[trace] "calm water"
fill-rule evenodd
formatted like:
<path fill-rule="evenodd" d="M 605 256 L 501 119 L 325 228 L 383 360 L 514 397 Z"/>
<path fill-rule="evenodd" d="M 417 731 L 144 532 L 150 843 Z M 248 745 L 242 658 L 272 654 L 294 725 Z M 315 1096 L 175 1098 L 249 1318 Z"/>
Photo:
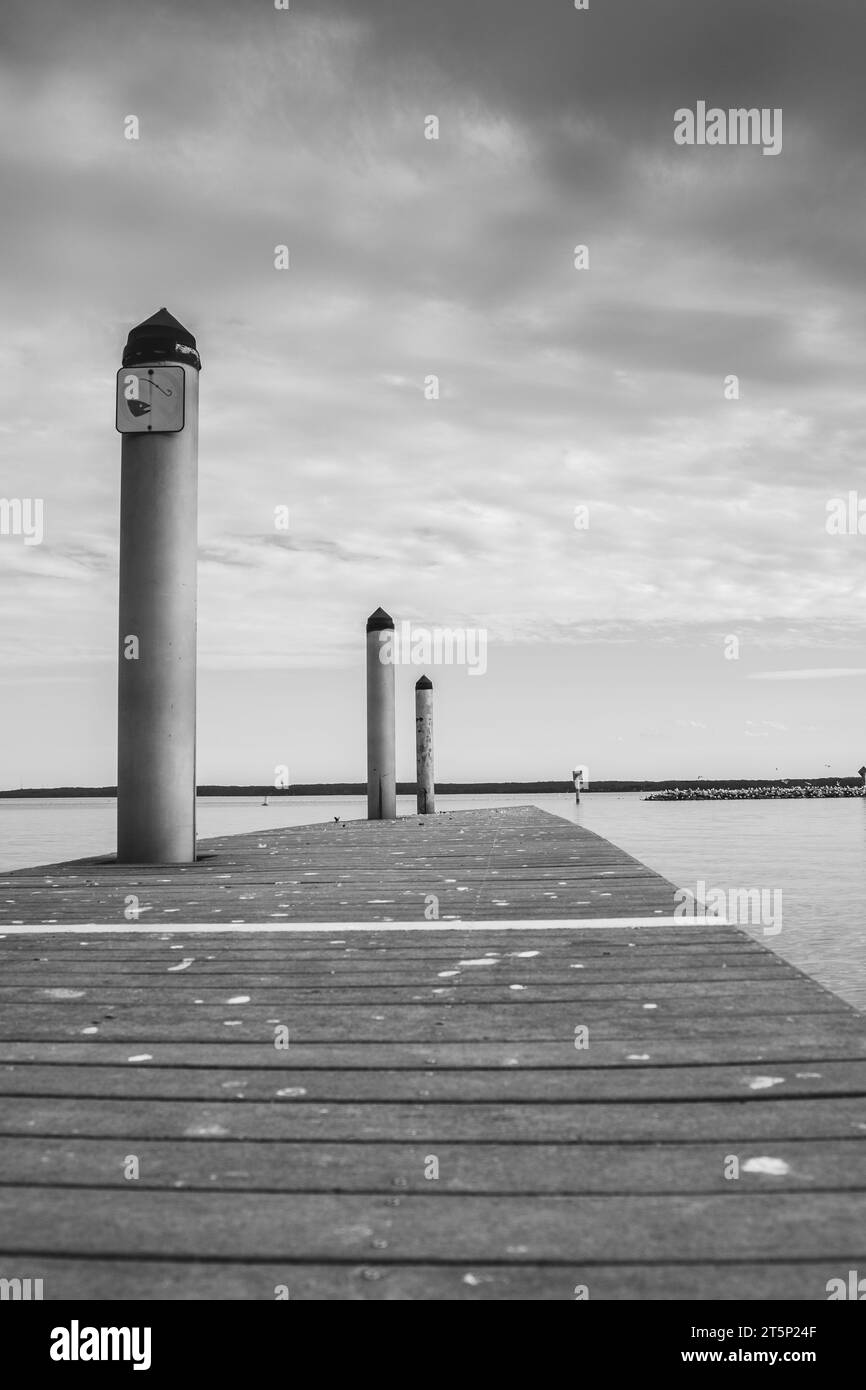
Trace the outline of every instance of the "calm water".
<path fill-rule="evenodd" d="M 782 890 L 782 933 L 765 939 L 760 924 L 745 929 L 861 1009 L 866 1009 L 866 802 L 859 800 L 646 803 L 640 793 L 588 794 L 577 808 L 569 795 L 437 797 L 440 810 L 531 803 L 594 829 L 681 887 L 692 888 L 701 880 L 710 888 Z M 0 800 L 0 871 L 110 851 L 114 843 L 115 801 L 101 798 Z M 198 802 L 198 831 L 202 837 L 366 815 L 364 797 L 293 798 L 263 806 L 259 798 L 204 798 Z M 400 814 L 414 813 L 414 797 L 400 797 L 397 804 Z"/>

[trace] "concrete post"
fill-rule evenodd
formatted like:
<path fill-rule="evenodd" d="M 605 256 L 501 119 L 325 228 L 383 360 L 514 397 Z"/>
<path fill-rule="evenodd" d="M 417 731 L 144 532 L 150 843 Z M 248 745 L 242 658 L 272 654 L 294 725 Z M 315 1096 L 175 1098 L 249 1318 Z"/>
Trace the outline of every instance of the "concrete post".
<path fill-rule="evenodd" d="M 417 682 L 415 688 L 416 746 L 417 814 L 432 814 L 435 810 L 435 795 L 433 749 L 433 686 L 429 678 L 424 675 Z"/>
<path fill-rule="evenodd" d="M 393 619 L 380 607 L 367 621 L 367 777 L 368 819 L 396 819 L 395 699 L 395 653 L 393 649 Z M 392 633 L 389 652 L 387 637 L 383 643 L 382 634 Z"/>
<path fill-rule="evenodd" d="M 117 428 L 122 432 L 120 543 L 117 858 L 121 863 L 176 864 L 195 861 L 195 795 L 198 378 L 201 365 L 193 335 L 164 309 L 130 331 L 118 378 Z"/>

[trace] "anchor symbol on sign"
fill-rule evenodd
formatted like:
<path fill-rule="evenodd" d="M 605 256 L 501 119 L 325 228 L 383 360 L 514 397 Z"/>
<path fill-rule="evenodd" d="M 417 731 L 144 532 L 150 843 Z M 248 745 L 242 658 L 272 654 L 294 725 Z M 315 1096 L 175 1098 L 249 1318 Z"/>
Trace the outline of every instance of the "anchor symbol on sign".
<path fill-rule="evenodd" d="M 143 400 L 137 396 L 131 397 L 125 394 L 127 407 L 134 418 L 139 418 L 151 411 L 151 400 Z M 127 379 L 128 384 L 134 381 L 136 390 L 142 385 L 146 384 L 158 390 L 168 397 L 173 395 L 172 389 L 162 386 L 151 377 L 147 379 L 132 377 Z"/>

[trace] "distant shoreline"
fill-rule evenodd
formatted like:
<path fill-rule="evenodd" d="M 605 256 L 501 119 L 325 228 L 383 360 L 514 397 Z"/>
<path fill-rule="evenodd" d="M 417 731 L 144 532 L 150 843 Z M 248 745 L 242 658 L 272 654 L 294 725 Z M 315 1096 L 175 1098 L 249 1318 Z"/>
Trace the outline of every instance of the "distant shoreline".
<path fill-rule="evenodd" d="M 600 780 L 592 782 L 583 794 L 614 792 L 706 791 L 711 788 L 746 790 L 792 786 L 829 787 L 835 786 L 858 787 L 862 785 L 859 776 L 814 778 L 794 777 L 779 779 L 734 779 Z M 290 797 L 362 796 L 366 794 L 366 783 L 296 784 L 289 788 L 276 789 L 272 786 L 203 785 L 197 788 L 198 797 L 267 797 L 276 801 Z M 523 782 L 438 783 L 436 789 L 440 795 L 574 794 L 573 783 L 565 780 Z M 116 798 L 116 787 L 67 787 L 26 788 L 0 791 L 0 799 Z M 397 795 L 415 795 L 415 782 L 401 782 L 397 784 Z"/>

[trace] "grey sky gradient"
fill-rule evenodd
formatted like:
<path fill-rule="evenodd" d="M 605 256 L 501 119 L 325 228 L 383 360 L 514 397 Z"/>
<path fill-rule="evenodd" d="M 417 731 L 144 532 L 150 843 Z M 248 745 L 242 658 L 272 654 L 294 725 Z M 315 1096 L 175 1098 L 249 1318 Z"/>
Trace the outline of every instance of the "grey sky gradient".
<path fill-rule="evenodd" d="M 363 776 L 363 621 L 381 603 L 400 620 L 489 630 L 489 674 L 441 671 L 437 755 L 441 777 L 556 776 L 582 760 L 599 776 L 853 771 L 862 761 L 864 537 L 826 534 L 827 500 L 863 488 L 864 273 L 863 6 L 853 2 L 594 0 L 586 13 L 561 0 L 407 0 L 264 4 L 11 3 L 3 6 L 0 133 L 4 203 L 0 496 L 45 498 L 46 536 L 41 547 L 0 536 L 1 784 L 113 780 L 119 442 L 113 428 L 114 375 L 128 328 L 164 304 L 196 333 L 204 364 L 201 385 L 200 778 L 263 781 L 284 761 L 298 780 Z M 673 111 L 696 104 L 783 108 L 784 150 L 675 147 Z M 401 776 L 412 776 L 410 691 L 418 670 L 401 672 Z M 272 526 L 277 504 L 292 510 L 288 535 Z M 575 244 L 590 246 L 590 270 L 573 269 Z M 290 247 L 291 270 L 274 270 L 274 246 Z M 723 399 L 726 374 L 740 376 L 740 400 Z M 427 374 L 440 376 L 441 400 L 424 400 Z M 127 114 L 140 117 L 141 139 L 122 138 Z M 576 505 L 590 506 L 590 529 L 574 530 Z M 724 659 L 727 634 L 740 636 L 740 660 Z M 439 116 L 440 140 L 424 140 L 426 115 Z"/>

